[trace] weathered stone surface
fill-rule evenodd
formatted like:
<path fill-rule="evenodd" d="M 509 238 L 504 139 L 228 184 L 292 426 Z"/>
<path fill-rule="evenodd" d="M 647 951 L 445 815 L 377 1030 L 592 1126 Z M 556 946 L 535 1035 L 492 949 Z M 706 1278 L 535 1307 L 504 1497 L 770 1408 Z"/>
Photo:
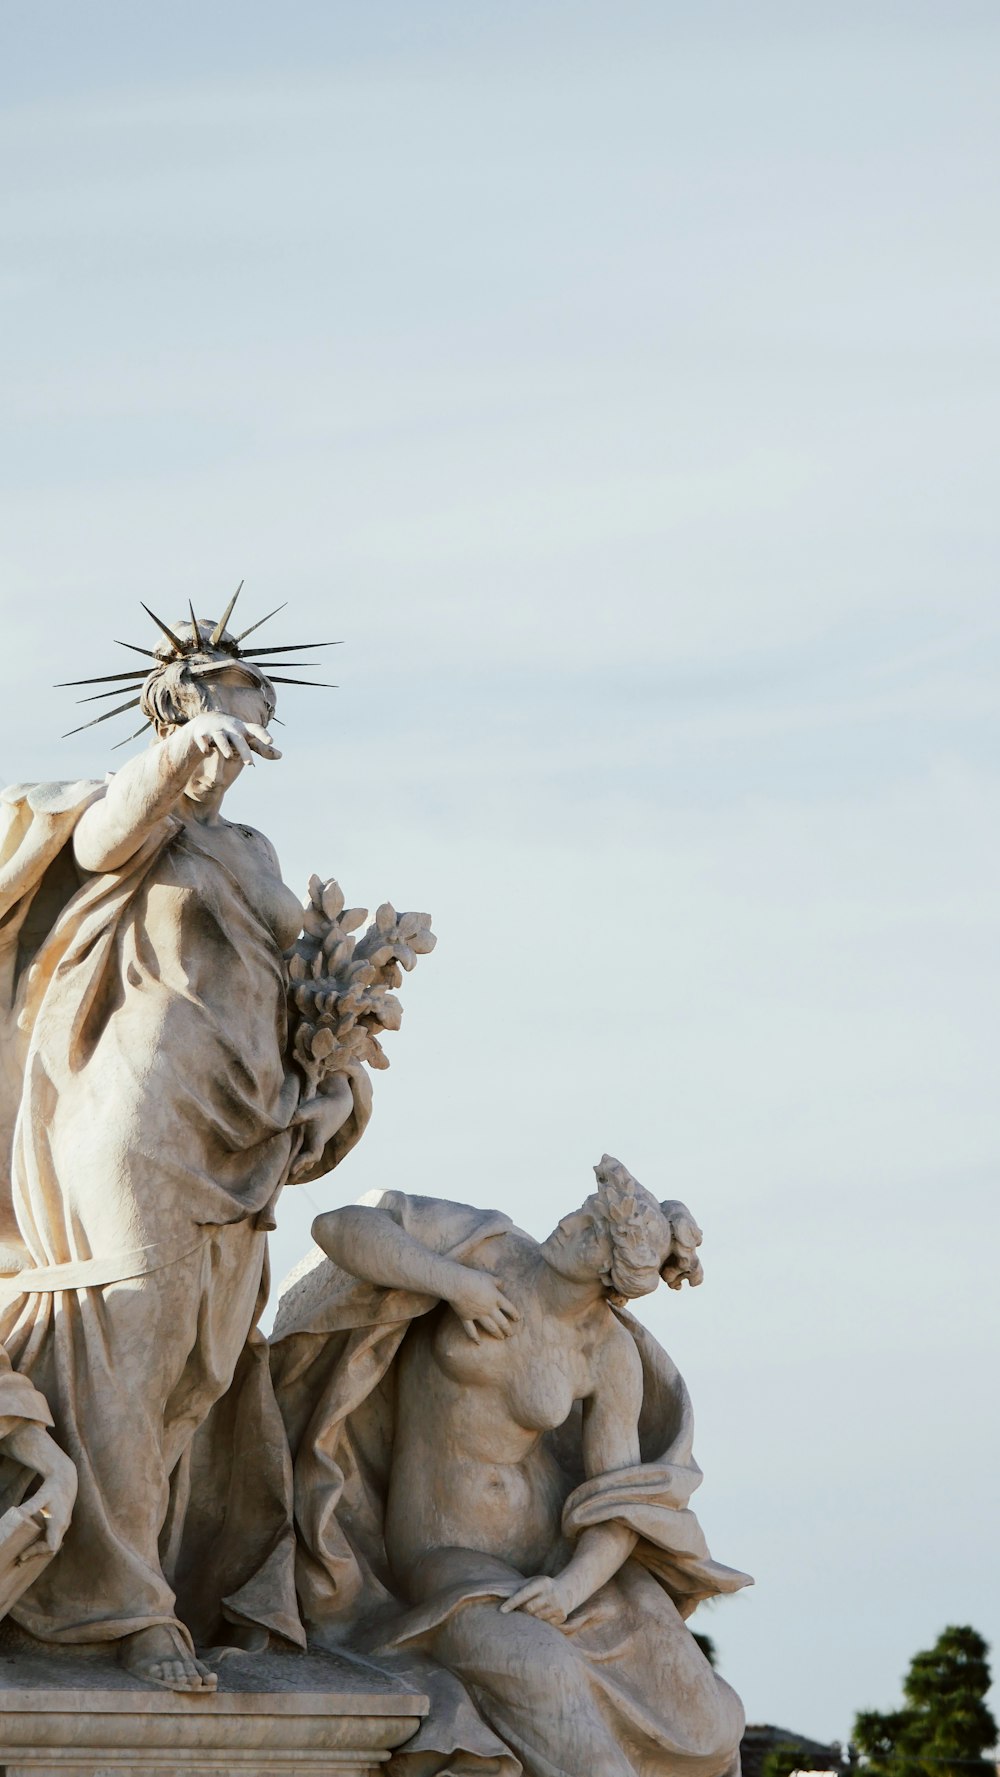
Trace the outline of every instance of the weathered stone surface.
<path fill-rule="evenodd" d="M 230 1658 L 221 1663 L 216 1693 L 185 1695 L 152 1688 L 126 1676 L 109 1654 L 27 1653 L 21 1650 L 0 1655 L 0 1761 L 8 1776 L 155 1777 L 287 1777 L 292 1773 L 368 1777 L 418 1728 L 427 1698 L 359 1662 L 333 1656 L 274 1654 Z"/>

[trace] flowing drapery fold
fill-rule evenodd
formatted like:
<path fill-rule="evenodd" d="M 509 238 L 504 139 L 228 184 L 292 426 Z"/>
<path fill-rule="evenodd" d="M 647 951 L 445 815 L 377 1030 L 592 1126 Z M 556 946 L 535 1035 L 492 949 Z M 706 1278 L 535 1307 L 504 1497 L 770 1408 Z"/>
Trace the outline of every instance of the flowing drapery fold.
<path fill-rule="evenodd" d="M 299 1086 L 285 1071 L 286 981 L 280 943 L 242 881 L 188 823 L 168 815 L 120 870 L 89 876 L 75 866 L 71 841 L 75 823 L 106 786 L 86 783 L 9 790 L 0 842 L 0 981 L 4 1060 L 2 1119 L 16 1270 L 0 1288 L 1 1334 L 13 1364 L 46 1397 L 58 1441 L 77 1466 L 80 1493 L 65 1544 L 15 1613 L 26 1627 L 48 1641 L 96 1641 L 177 1619 L 173 1591 L 162 1570 L 168 1543 L 179 1536 L 171 1491 L 185 1475 L 183 1459 L 200 1424 L 231 1386 L 260 1304 L 266 1235 L 295 1139 L 288 1129 Z"/>

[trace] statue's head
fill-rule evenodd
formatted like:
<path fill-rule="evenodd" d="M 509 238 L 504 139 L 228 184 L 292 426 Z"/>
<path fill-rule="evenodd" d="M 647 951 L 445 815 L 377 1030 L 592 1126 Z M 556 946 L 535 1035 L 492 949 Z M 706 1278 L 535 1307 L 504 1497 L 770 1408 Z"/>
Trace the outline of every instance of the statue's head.
<path fill-rule="evenodd" d="M 676 1290 L 686 1281 L 694 1287 L 703 1280 L 703 1269 L 696 1252 L 703 1235 L 686 1206 L 676 1201 L 659 1202 L 616 1160 L 606 1154 L 594 1169 L 599 1187 L 578 1210 L 563 1218 L 541 1248 L 551 1268 L 578 1282 L 599 1277 L 611 1305 L 621 1306 L 629 1300 L 652 1292 L 662 1280 Z"/>
<path fill-rule="evenodd" d="M 208 624 L 200 624 L 196 642 L 192 623 L 179 623 L 170 627 L 188 649 L 181 657 L 158 648 L 158 663 L 147 676 L 140 691 L 140 706 L 161 739 L 197 715 L 216 710 L 266 727 L 275 713 L 277 700 L 276 688 L 261 666 L 239 657 L 226 643 L 232 640 L 225 630 L 219 645 L 210 644 Z"/>
<path fill-rule="evenodd" d="M 172 633 L 189 645 L 189 651 L 180 657 L 158 649 L 163 661 L 146 677 L 140 696 L 140 707 L 152 724 L 157 742 L 165 739 L 196 716 L 216 711 L 266 730 L 274 714 L 277 700 L 274 686 L 262 668 L 240 658 L 226 645 L 231 639 L 225 630 L 218 645 L 212 646 L 208 626 L 179 623 L 171 626 Z M 227 790 L 241 774 L 244 762 L 234 754 L 227 758 L 214 749 L 203 758 L 187 782 L 185 795 L 196 804 Z"/>
<path fill-rule="evenodd" d="M 132 739 L 153 727 L 157 739 L 164 739 L 178 726 L 214 709 L 266 728 L 275 714 L 278 684 L 317 685 L 316 681 L 276 673 L 275 667 L 299 666 L 299 662 L 272 658 L 324 645 L 312 643 L 265 647 L 244 643 L 268 618 L 262 618 L 237 635 L 227 628 L 241 588 L 237 589 L 220 620 L 200 620 L 189 603 L 190 617 L 169 625 L 144 606 L 161 633 L 155 648 L 122 644 L 152 661 L 154 665 L 73 682 L 87 687 L 110 680 L 116 689 L 91 694 L 80 701 L 90 702 L 118 696 L 131 681 L 131 694 L 125 702 L 81 726 L 87 728 L 138 706 L 146 720 Z"/>

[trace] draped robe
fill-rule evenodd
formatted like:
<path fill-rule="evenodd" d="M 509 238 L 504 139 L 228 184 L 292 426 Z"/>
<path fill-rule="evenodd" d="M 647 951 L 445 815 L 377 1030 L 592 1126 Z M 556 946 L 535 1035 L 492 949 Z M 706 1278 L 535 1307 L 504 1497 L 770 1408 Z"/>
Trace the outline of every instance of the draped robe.
<path fill-rule="evenodd" d="M 0 1159 L 9 1187 L 8 1250 L 21 1268 L 0 1286 L 0 1335 L 14 1367 L 46 1397 L 58 1441 L 77 1466 L 80 1492 L 64 1546 L 14 1612 L 25 1628 L 48 1641 L 99 1642 L 178 1619 L 169 1573 L 181 1544 L 188 1493 L 185 1460 L 195 1433 L 229 1388 L 242 1358 L 243 1374 L 266 1365 L 266 1347 L 254 1324 L 266 1294 L 266 1232 L 297 1138 L 288 1129 L 299 1087 L 286 1070 L 286 976 L 277 934 L 238 876 L 178 817 L 166 816 L 122 869 L 89 877 L 75 870 L 72 829 L 104 785 L 19 786 L 5 793 L 0 848 Z M 357 1138 L 363 1118 L 356 1114 L 327 1155 L 325 1171 Z M 228 1484 L 228 1453 L 217 1447 L 209 1483 L 224 1494 Z"/>

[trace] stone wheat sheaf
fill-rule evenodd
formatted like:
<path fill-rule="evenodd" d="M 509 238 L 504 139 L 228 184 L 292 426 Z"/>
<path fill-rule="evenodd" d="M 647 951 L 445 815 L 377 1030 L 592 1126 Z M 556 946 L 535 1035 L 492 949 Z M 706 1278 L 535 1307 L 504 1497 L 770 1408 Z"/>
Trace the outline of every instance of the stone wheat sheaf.
<path fill-rule="evenodd" d="M 358 937 L 354 937 L 368 917 L 367 909 L 345 907 L 345 896 L 336 880 L 323 881 L 315 874 L 310 880 L 302 935 L 288 956 L 291 1052 L 315 1091 L 321 1079 L 359 1062 L 380 1070 L 390 1066 L 378 1036 L 400 1027 L 403 1009 L 392 990 L 401 984 L 403 970 L 412 971 L 419 956 L 432 952 L 436 943 L 428 914 L 413 912 L 398 913 L 388 901 L 378 908 L 373 923 Z"/>

